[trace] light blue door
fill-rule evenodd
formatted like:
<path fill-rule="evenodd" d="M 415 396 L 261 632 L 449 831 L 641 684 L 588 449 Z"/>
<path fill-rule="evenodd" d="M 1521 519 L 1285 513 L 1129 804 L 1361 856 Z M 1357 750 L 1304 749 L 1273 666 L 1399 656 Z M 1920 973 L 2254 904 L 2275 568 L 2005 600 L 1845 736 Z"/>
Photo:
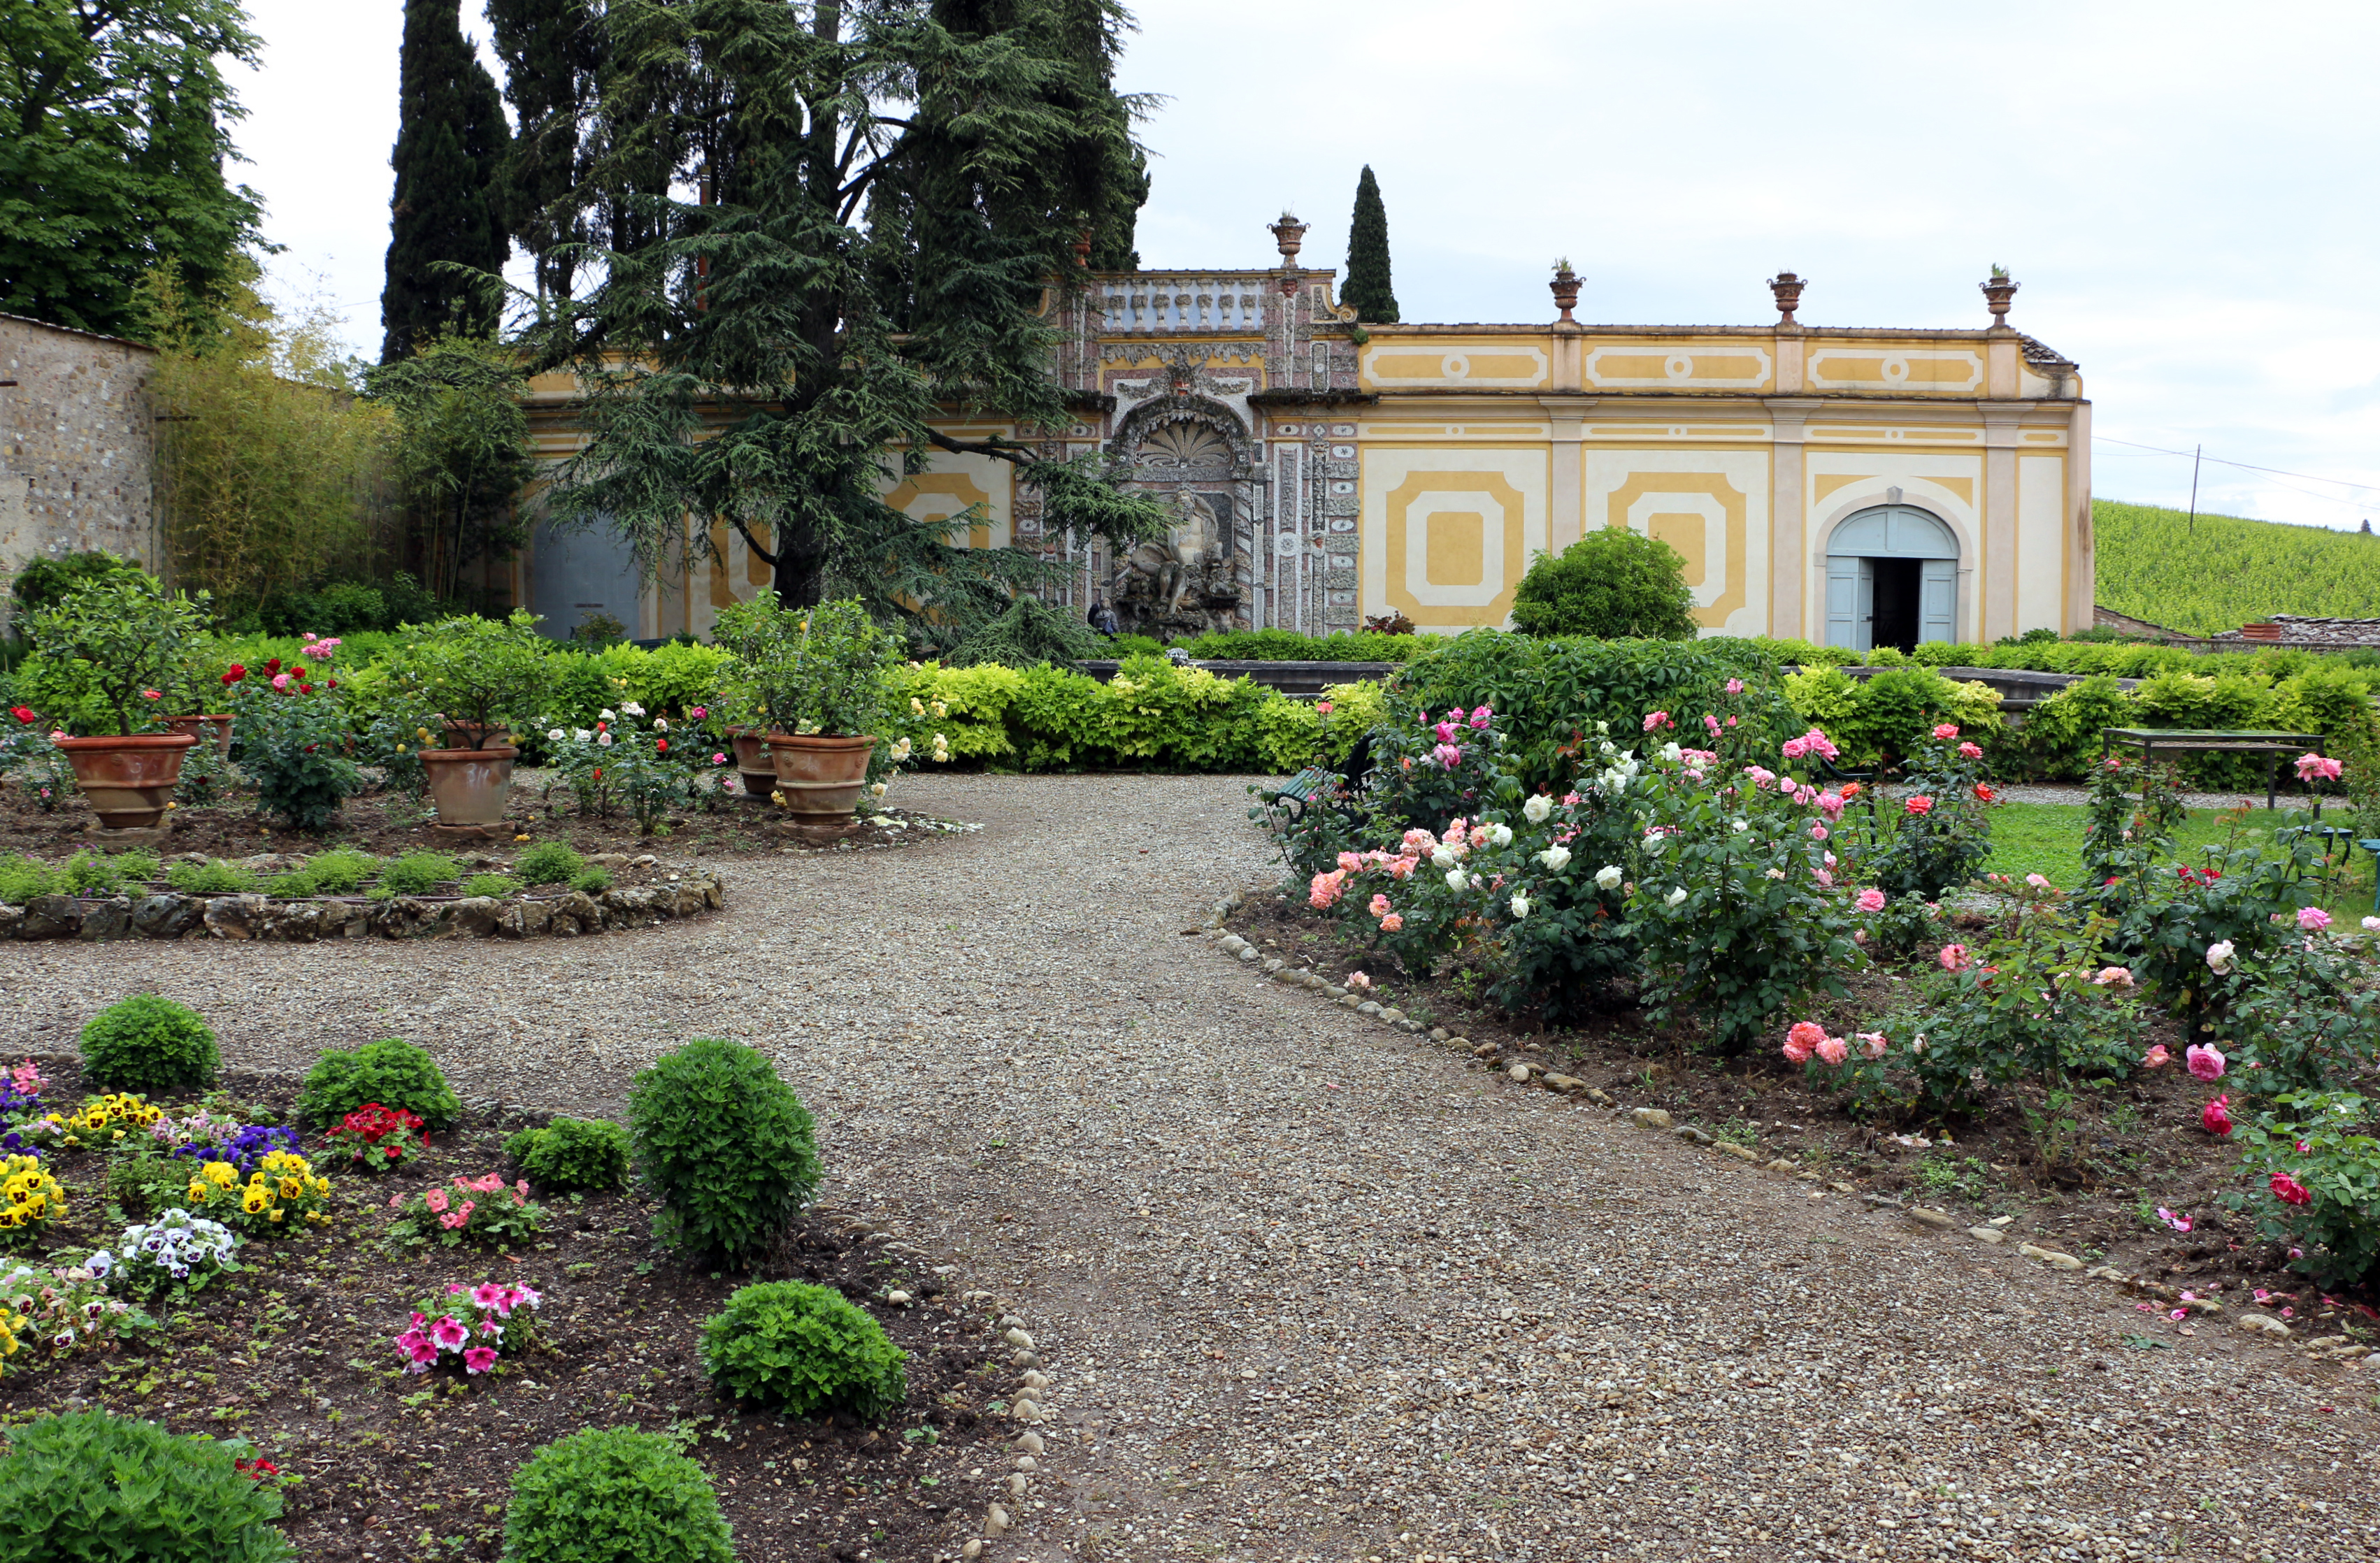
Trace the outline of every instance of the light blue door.
<path fill-rule="evenodd" d="M 1860 622 L 1859 590 L 1864 561 L 1855 557 L 1831 556 L 1828 559 L 1826 645 L 1862 650 L 1867 649 L 1858 639 Z"/>
<path fill-rule="evenodd" d="M 1920 641 L 1955 641 L 1956 563 L 1954 559 L 1926 559 L 1922 563 L 1920 593 Z"/>
<path fill-rule="evenodd" d="M 565 639 L 591 616 L 601 612 L 618 621 L 631 638 L 647 633 L 641 624 L 639 577 L 627 544 L 607 526 L 557 532 L 551 523 L 540 518 L 533 529 L 528 574 L 528 605 L 540 617 L 540 633 L 553 639 Z"/>

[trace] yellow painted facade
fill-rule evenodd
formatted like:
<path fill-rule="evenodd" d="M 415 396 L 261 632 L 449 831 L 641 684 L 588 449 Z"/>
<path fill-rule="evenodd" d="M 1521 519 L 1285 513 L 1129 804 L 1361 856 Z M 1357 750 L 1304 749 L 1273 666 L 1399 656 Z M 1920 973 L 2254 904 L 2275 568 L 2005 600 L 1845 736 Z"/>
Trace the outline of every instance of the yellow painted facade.
<path fill-rule="evenodd" d="M 1054 456 L 1103 455 L 1123 480 L 1180 494 L 1215 536 L 1206 621 L 1327 633 L 1399 612 L 1430 634 L 1507 623 L 1513 590 L 1532 560 L 1601 526 L 1658 537 L 1682 554 L 1706 634 L 1790 636 L 1861 646 L 1919 638 L 1985 640 L 2038 627 L 2075 631 L 2092 624 L 2088 406 L 2075 365 L 2005 324 L 1967 330 L 1835 329 L 1792 323 L 1684 328 L 1583 325 L 1360 325 L 1332 299 L 1331 274 L 1285 264 L 1263 271 L 1099 275 L 1050 292 L 1047 308 L 1064 336 L 1056 366 L 1079 412 L 1067 428 L 1015 431 Z M 993 458 L 943 456 L 929 472 L 887 483 L 890 503 L 923 519 L 979 506 L 974 545 L 1037 548 L 1064 557 L 1073 583 L 1058 595 L 1075 611 L 1140 585 L 1118 562 L 1044 532 L 1037 501 Z M 634 629 L 644 636 L 706 629 L 716 608 L 766 581 L 741 544 L 719 535 L 723 559 L 633 591 Z M 523 591 L 565 634 L 603 568 L 560 569 L 552 558 L 575 544 L 540 537 L 523 570 Z M 553 455 L 569 449 L 567 418 L 540 421 Z"/>

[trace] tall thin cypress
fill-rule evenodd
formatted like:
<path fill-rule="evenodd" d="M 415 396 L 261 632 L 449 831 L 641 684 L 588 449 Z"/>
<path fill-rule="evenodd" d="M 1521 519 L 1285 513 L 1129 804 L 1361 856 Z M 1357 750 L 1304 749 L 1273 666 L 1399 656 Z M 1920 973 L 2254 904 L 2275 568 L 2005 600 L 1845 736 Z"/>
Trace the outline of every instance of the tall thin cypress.
<path fill-rule="evenodd" d="M 456 262 L 492 273 L 500 271 L 509 252 L 498 181 L 510 138 L 498 90 L 460 28 L 459 0 L 407 0 L 400 61 L 400 121 L 391 160 L 395 180 L 382 302 L 383 363 L 407 357 L 420 340 L 452 330 L 489 335 L 497 324 L 498 307 L 485 288 L 444 270 L 439 262 Z"/>
<path fill-rule="evenodd" d="M 591 112 L 601 59 L 602 29 L 584 0 L 486 0 L 493 46 L 507 73 L 504 91 L 518 127 L 504 160 L 501 183 L 504 224 L 515 241 L 535 260 L 538 292 L 548 298 L 567 298 L 573 289 L 578 257 L 572 247 L 597 236 L 589 215 L 572 200 L 583 164 L 582 127 Z"/>
<path fill-rule="evenodd" d="M 1359 321 L 1393 324 L 1401 318 L 1392 287 L 1391 268 L 1385 209 L 1372 168 L 1366 164 L 1362 170 L 1353 209 L 1345 281 L 1341 291 L 1341 302 L 1355 309 Z"/>

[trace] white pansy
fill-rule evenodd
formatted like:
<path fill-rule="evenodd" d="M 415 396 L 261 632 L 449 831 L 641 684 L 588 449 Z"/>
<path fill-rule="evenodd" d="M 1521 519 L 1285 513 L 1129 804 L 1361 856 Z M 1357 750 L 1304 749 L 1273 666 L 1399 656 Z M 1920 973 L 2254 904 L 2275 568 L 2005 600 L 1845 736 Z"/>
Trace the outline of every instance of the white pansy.
<path fill-rule="evenodd" d="M 1621 882 L 1623 876 L 1622 871 L 1618 866 L 1607 866 L 1597 871 L 1595 877 L 1595 882 L 1599 888 L 1608 891 L 1617 888 Z"/>
<path fill-rule="evenodd" d="M 640 704 L 634 702 L 626 702 L 621 709 L 627 714 L 633 716 L 641 716 L 645 714 L 645 710 Z"/>
<path fill-rule="evenodd" d="M 1548 869 L 1559 872 L 1567 866 L 1572 859 L 1572 853 L 1566 846 L 1556 844 L 1537 854 L 1538 860 Z"/>
<path fill-rule="evenodd" d="M 1674 889 L 1665 899 L 1665 905 L 1674 908 L 1684 903 L 1687 898 L 1688 893 L 1682 887 Z"/>
<path fill-rule="evenodd" d="M 1551 798 L 1545 794 L 1537 794 L 1531 797 L 1524 806 L 1524 818 L 1531 823 L 1542 823 L 1549 815 L 1554 806 Z"/>
<path fill-rule="evenodd" d="M 1517 893 L 1511 898 L 1510 904 L 1512 915 L 1516 920 L 1524 919 L 1530 912 L 1532 903 L 1524 895 Z"/>
<path fill-rule="evenodd" d="M 1464 890 L 1468 883 L 1463 870 L 1458 868 L 1450 869 L 1445 876 L 1446 886 L 1451 890 L 1458 891 Z"/>
<path fill-rule="evenodd" d="M 1489 827 L 1488 834 L 1490 843 L 1497 847 L 1509 846 L 1512 840 L 1512 831 L 1509 826 L 1501 823 L 1498 823 Z"/>

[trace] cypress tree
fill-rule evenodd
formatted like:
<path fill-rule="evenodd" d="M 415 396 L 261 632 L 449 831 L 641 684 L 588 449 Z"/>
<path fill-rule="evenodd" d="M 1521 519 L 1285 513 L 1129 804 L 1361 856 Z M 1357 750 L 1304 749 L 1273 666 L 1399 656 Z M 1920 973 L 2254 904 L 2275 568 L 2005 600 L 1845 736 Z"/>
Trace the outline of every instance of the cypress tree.
<path fill-rule="evenodd" d="M 567 298 L 572 289 L 577 257 L 567 248 L 590 237 L 588 217 L 571 200 L 581 165 L 580 127 L 592 101 L 601 58 L 601 30 L 583 0 L 486 0 L 493 46 L 507 73 L 504 91 L 518 128 L 504 158 L 500 183 L 504 227 L 524 250 L 535 258 L 537 290 L 542 297 Z"/>
<path fill-rule="evenodd" d="M 383 363 L 404 358 L 423 339 L 452 331 L 491 335 L 498 320 L 495 301 L 480 285 L 443 270 L 440 262 L 456 262 L 492 273 L 501 270 L 509 251 L 497 183 L 510 137 L 498 91 L 459 27 L 459 0 L 407 0 L 400 61 L 400 123 L 391 162 L 395 174 L 382 302 Z"/>
<path fill-rule="evenodd" d="M 1401 319 L 1391 283 L 1391 268 L 1385 210 L 1374 173 L 1367 164 L 1362 170 L 1354 205 L 1345 280 L 1341 292 L 1341 302 L 1355 309 L 1359 321 L 1392 324 Z"/>

